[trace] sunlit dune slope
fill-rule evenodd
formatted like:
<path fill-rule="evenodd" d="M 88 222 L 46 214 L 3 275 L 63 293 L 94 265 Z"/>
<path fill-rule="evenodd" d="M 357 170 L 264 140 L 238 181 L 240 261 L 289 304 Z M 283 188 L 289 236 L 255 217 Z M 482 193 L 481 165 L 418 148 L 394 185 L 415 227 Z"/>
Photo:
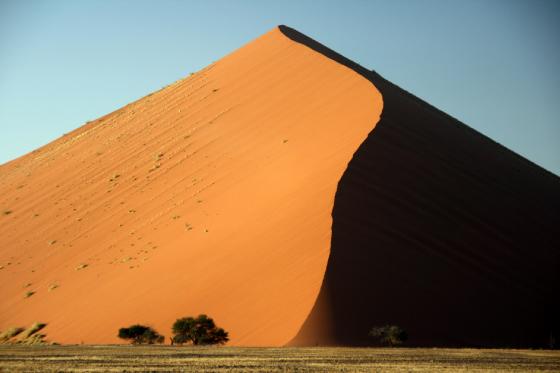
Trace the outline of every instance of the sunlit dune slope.
<path fill-rule="evenodd" d="M 351 69 L 285 36 L 276 28 L 207 68 L 84 126 L 27 155 L 0 167 L 0 329 L 40 321 L 48 323 L 45 332 L 50 340 L 65 343 L 115 343 L 118 328 L 134 323 L 148 324 L 169 337 L 172 322 L 178 317 L 207 313 L 229 332 L 232 345 L 282 345 L 294 338 L 312 308 L 322 283 L 330 250 L 333 201 L 337 185 L 353 154 L 374 127 L 382 110 L 382 97 L 371 83 Z"/>

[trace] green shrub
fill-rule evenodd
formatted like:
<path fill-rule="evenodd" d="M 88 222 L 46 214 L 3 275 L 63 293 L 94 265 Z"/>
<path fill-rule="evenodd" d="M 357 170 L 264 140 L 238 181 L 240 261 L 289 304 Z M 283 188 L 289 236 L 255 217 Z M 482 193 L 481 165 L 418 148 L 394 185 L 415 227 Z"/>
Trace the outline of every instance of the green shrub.
<path fill-rule="evenodd" d="M 173 334 L 172 343 L 182 344 L 187 343 L 191 343 L 194 345 L 201 345 L 224 344 L 229 340 L 228 333 L 223 329 L 216 326 L 213 320 L 206 315 L 202 314 L 197 317 L 198 318 L 188 317 L 178 319 L 173 325 L 172 330 Z"/>
<path fill-rule="evenodd" d="M 145 326 L 137 324 L 131 326 L 127 328 L 121 328 L 118 333 L 118 337 L 122 339 L 129 340 L 134 344 L 151 344 L 158 343 L 160 344 L 164 342 L 164 336 L 161 335 L 156 331 L 150 327 Z"/>

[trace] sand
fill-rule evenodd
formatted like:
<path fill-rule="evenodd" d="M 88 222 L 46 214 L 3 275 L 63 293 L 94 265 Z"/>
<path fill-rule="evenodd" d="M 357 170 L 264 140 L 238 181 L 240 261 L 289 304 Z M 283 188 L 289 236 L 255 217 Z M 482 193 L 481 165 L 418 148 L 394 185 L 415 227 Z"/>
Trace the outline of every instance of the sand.
<path fill-rule="evenodd" d="M 82 127 L 35 151 L 0 167 L 0 236 L 2 240 L 0 252 L 0 329 L 40 321 L 49 324 L 44 330 L 50 340 L 62 343 L 119 343 L 117 329 L 134 323 L 149 324 L 168 337 L 172 323 L 179 317 L 206 313 L 230 333 L 231 345 L 274 346 L 287 344 L 297 333 L 312 308 L 320 290 L 330 251 L 332 212 L 337 185 L 351 157 L 378 122 L 383 107 L 381 95 L 370 82 L 352 70 L 291 39 L 276 28 L 202 70 Z"/>

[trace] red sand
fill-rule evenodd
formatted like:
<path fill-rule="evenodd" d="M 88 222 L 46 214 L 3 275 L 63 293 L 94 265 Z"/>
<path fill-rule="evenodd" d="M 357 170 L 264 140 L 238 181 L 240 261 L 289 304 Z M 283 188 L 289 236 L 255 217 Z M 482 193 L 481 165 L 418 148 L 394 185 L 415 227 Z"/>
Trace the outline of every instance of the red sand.
<path fill-rule="evenodd" d="M 0 251 L 0 329 L 40 321 L 48 323 L 45 332 L 50 340 L 62 343 L 117 343 L 117 328 L 134 323 L 150 324 L 168 337 L 175 318 L 206 312 L 230 333 L 232 345 L 284 345 L 296 335 L 317 299 L 329 254 L 334 196 L 337 185 L 351 157 L 378 121 L 382 108 L 382 97 L 372 84 L 352 70 L 284 36 L 277 28 L 195 74 L 88 124 L 31 153 L 0 167 L 0 209 L 13 212 L 0 216 L 2 244 Z M 27 290 L 37 293 L 25 299 Z"/>

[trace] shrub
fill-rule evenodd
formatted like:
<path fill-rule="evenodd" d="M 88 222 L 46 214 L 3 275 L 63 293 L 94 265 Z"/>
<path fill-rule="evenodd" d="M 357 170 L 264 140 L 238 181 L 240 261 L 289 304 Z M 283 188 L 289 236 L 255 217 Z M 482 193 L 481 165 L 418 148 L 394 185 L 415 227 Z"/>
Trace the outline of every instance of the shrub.
<path fill-rule="evenodd" d="M 24 328 L 18 327 L 11 327 L 1 333 L 0 334 L 0 343 L 2 343 L 9 340 L 24 331 Z"/>
<path fill-rule="evenodd" d="M 18 337 L 20 341 L 22 341 L 28 339 L 33 335 L 34 335 L 39 331 L 43 329 L 47 324 L 45 323 L 35 322 L 28 328 L 23 331 Z"/>
<path fill-rule="evenodd" d="M 378 340 L 381 344 L 390 346 L 390 347 L 394 346 L 399 345 L 406 341 L 408 337 L 407 333 L 403 329 L 398 326 L 394 325 L 385 325 L 380 327 L 375 327 L 370 330 L 369 335 L 370 336 Z"/>
<path fill-rule="evenodd" d="M 191 343 L 195 345 L 225 344 L 229 340 L 228 333 L 223 329 L 216 326 L 213 320 L 206 315 L 202 314 L 196 318 L 190 317 L 180 318 L 173 324 L 172 331 L 174 335 L 172 339 L 172 343 L 182 344 L 185 343 Z"/>
<path fill-rule="evenodd" d="M 44 344 L 48 343 L 45 340 L 46 335 L 39 333 L 47 324 L 38 322 L 36 322 L 26 329 L 19 327 L 12 327 L 1 333 L 0 334 L 0 344 L 24 344 L 29 345 L 40 344 Z"/>
<path fill-rule="evenodd" d="M 134 344 L 145 344 L 164 343 L 164 336 L 161 335 L 156 331 L 150 327 L 145 326 L 137 324 L 131 326 L 127 328 L 121 328 L 118 333 L 118 337 L 122 339 L 129 340 Z"/>

